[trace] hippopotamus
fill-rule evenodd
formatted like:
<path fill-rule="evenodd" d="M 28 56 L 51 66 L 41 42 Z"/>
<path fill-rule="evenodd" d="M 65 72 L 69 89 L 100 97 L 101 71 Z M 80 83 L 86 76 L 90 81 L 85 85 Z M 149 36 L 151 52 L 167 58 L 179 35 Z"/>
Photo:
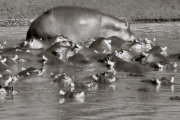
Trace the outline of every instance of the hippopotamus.
<path fill-rule="evenodd" d="M 168 58 L 161 54 L 155 53 L 144 53 L 142 54 L 146 57 L 142 58 L 142 64 L 145 64 L 153 62 L 158 62 L 164 64 L 168 64 L 170 61 Z"/>
<path fill-rule="evenodd" d="M 95 81 L 91 80 L 85 80 L 83 81 L 75 81 L 74 83 L 74 87 L 78 89 L 89 89 L 89 91 L 91 87 L 92 88 L 96 87 L 97 83 Z"/>
<path fill-rule="evenodd" d="M 150 83 L 154 85 L 172 85 L 173 84 L 175 79 L 173 75 L 171 78 L 161 77 L 163 78 L 157 79 L 159 78 L 154 78 L 150 80 L 143 80 L 140 82 Z"/>
<path fill-rule="evenodd" d="M 64 45 L 69 45 L 70 47 L 70 44 L 68 40 L 69 39 L 67 39 L 61 35 L 57 35 L 51 38 L 52 39 L 45 40 L 34 38 L 29 39 L 24 41 L 20 43 L 19 42 L 19 47 L 16 48 L 22 48 L 37 49 L 46 49 L 50 47 L 56 43 L 58 43 Z"/>
<path fill-rule="evenodd" d="M 33 61 L 37 61 L 39 58 L 36 56 L 30 53 L 23 51 L 17 51 L 13 50 L 15 51 L 6 51 L 0 54 L 3 56 L 13 58 L 16 56 L 18 57 L 14 59 L 17 59 L 15 60 L 21 59 L 22 60 Z"/>
<path fill-rule="evenodd" d="M 41 65 L 63 65 L 64 63 L 62 60 L 55 56 L 51 57 L 47 57 L 44 55 L 43 54 L 42 59 L 40 62 L 43 64 Z"/>
<path fill-rule="evenodd" d="M 73 99 L 73 101 L 80 102 L 84 102 L 85 96 L 85 92 L 84 91 L 78 92 L 80 91 L 69 90 L 71 91 L 66 91 L 60 90 L 59 93 L 61 97 L 59 102 L 61 103 L 59 104 L 65 103 L 63 102 L 68 100 L 63 100 L 66 98 Z"/>
<path fill-rule="evenodd" d="M 69 76 L 64 73 L 60 75 L 59 74 L 58 78 L 54 79 L 53 82 L 58 83 L 59 83 L 59 86 L 62 87 L 62 86 L 65 87 L 69 86 L 73 87 L 74 86 L 73 79 Z"/>
<path fill-rule="evenodd" d="M 115 50 L 113 54 L 114 54 L 118 57 L 125 61 L 130 62 L 134 61 L 136 57 L 135 56 L 132 51 L 128 50 L 124 50 L 120 49 L 121 50 Z"/>
<path fill-rule="evenodd" d="M 94 9 L 77 7 L 69 6 L 59 6 L 61 7 L 56 7 L 45 12 L 33 21 L 30 26 L 27 32 L 26 38 L 27 40 L 31 38 L 42 38 L 43 40 L 47 39 L 51 39 L 52 37 L 57 35 L 60 34 L 66 37 L 71 41 L 76 42 L 84 42 L 91 38 L 97 38 L 101 37 L 108 38 L 106 37 L 116 36 L 124 40 L 129 41 L 133 41 L 135 38 L 131 30 L 130 31 L 130 26 L 127 21 L 111 16 Z"/>
<path fill-rule="evenodd" d="M 147 67 L 141 65 L 137 63 L 133 63 L 125 61 L 120 58 L 119 58 L 116 56 L 109 56 L 105 59 L 107 60 L 104 60 L 107 65 L 106 66 L 111 70 L 128 72 L 134 74 L 141 75 L 143 73 L 150 72 L 148 71 L 152 70 Z"/>
<path fill-rule="evenodd" d="M 131 48 L 131 45 L 132 47 L 135 43 L 136 45 L 136 41 L 126 41 L 122 39 L 120 39 L 120 38 L 116 36 L 111 36 L 113 37 L 105 38 L 111 40 L 111 47 L 112 51 L 122 49 L 128 50 L 127 49 Z"/>
<path fill-rule="evenodd" d="M 166 47 L 154 46 L 153 48 L 148 51 L 148 53 L 156 53 L 164 55 L 166 58 L 168 56 L 167 49 L 167 45 Z"/>
<path fill-rule="evenodd" d="M 3 70 L 1 71 L 8 70 L 10 69 L 9 66 L 8 66 L 4 63 L 0 61 L 0 71 Z"/>
<path fill-rule="evenodd" d="M 99 38 L 95 40 L 89 47 L 89 49 L 93 50 L 97 53 L 111 53 L 111 40 L 109 39 Z"/>
<path fill-rule="evenodd" d="M 104 72 L 102 73 L 98 73 L 92 76 L 92 77 L 95 81 L 96 82 L 100 84 L 111 84 L 115 82 L 116 80 L 116 78 L 113 73 L 109 72 Z"/>
<path fill-rule="evenodd" d="M 6 41 L 4 42 L 0 42 L 0 49 L 2 49 L 6 48 L 5 44 L 6 46 Z"/>
<path fill-rule="evenodd" d="M 43 49 L 41 48 L 46 49 L 48 48 L 53 44 L 48 41 L 43 41 L 39 39 L 32 38 L 28 40 L 26 40 L 24 41 L 19 44 L 19 47 L 33 49 Z"/>

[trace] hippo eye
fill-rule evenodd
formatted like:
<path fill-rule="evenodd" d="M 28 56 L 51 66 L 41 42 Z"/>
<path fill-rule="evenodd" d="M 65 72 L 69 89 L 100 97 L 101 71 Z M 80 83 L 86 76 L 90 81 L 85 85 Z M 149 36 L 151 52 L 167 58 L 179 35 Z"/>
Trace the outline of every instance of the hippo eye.
<path fill-rule="evenodd" d="M 76 48 L 80 48 L 75 44 L 74 48 L 75 47 Z"/>
<path fill-rule="evenodd" d="M 126 20 L 125 26 L 128 26 L 129 24 Z"/>
<path fill-rule="evenodd" d="M 67 41 L 62 41 L 63 44 L 67 43 L 65 42 Z"/>
<path fill-rule="evenodd" d="M 122 54 L 123 54 L 124 50 L 120 50 L 119 53 Z"/>
<path fill-rule="evenodd" d="M 145 46 L 150 47 L 151 47 L 151 44 L 148 44 Z"/>
<path fill-rule="evenodd" d="M 107 76 L 106 75 L 105 71 L 104 73 L 102 73 L 103 76 Z"/>

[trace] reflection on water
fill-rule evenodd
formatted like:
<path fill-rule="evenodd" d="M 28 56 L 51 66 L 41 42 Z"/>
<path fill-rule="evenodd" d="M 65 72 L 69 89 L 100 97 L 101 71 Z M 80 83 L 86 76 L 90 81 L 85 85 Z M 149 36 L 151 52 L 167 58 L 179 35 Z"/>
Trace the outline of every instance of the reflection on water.
<path fill-rule="evenodd" d="M 69 75 L 73 75 L 77 80 L 84 80 L 89 78 L 87 77 L 99 71 L 106 70 L 100 66 L 101 65 L 93 64 L 91 66 L 85 66 L 82 70 L 82 67 L 76 67 L 72 68 L 71 66 L 67 67 L 59 66 L 47 66 L 48 70 L 46 75 L 41 77 L 33 77 L 18 81 L 15 85 L 14 89 L 18 91 L 19 93 L 6 99 L 0 99 L 0 119 L 9 120 L 18 120 L 23 119 L 28 120 L 38 119 L 36 120 L 53 119 L 51 120 L 70 119 L 80 120 L 89 119 L 111 119 L 120 120 L 118 119 L 127 120 L 138 120 L 163 119 L 167 120 L 172 119 L 179 119 L 180 115 L 179 114 L 180 110 L 179 101 L 172 101 L 168 99 L 174 95 L 180 96 L 180 80 L 179 70 L 175 71 L 152 72 L 148 74 L 146 78 L 168 76 L 175 75 L 175 85 L 171 86 L 152 86 L 152 85 L 140 82 L 144 78 L 134 77 L 124 77 L 123 73 L 117 73 L 118 81 L 113 85 L 103 85 L 97 86 L 92 89 L 85 91 L 86 94 L 84 102 L 72 99 L 60 99 L 59 92 L 60 88 L 56 84 L 52 84 L 50 77 L 50 72 L 56 71 L 65 72 Z M 161 46 L 168 46 L 168 52 L 171 53 L 176 52 L 180 52 L 180 23 L 176 22 L 172 23 L 167 23 L 137 24 L 133 24 L 132 28 L 137 38 L 152 38 L 156 37 L 157 43 Z M 13 46 L 20 42 L 20 40 L 24 39 L 28 27 L 13 27 L 15 28 L 7 27 L 8 28 L 0 27 L 0 37 L 1 41 L 7 41 L 7 45 Z M 15 72 L 19 70 L 15 67 L 11 67 Z M 177 66 L 180 66 L 179 62 Z M 33 66 L 37 66 L 35 63 Z M 25 65 L 27 66 L 31 64 Z"/>

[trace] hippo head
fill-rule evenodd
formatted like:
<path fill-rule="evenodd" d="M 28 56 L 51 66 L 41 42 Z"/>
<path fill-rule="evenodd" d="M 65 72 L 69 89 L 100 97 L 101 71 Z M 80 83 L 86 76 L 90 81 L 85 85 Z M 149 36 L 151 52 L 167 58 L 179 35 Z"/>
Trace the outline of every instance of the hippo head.
<path fill-rule="evenodd" d="M 112 54 L 108 54 L 108 55 L 104 57 L 99 60 L 98 61 L 106 65 L 106 67 L 110 68 L 113 67 L 115 62 L 119 60 L 119 59 L 113 52 Z"/>
<path fill-rule="evenodd" d="M 59 34 L 55 36 L 48 41 L 51 41 L 53 44 L 59 42 L 68 41 L 68 39 L 62 35 Z"/>
<path fill-rule="evenodd" d="M 149 52 L 150 49 L 151 51 L 152 47 L 153 49 L 152 44 L 149 43 L 139 42 L 137 43 L 136 43 L 132 46 L 131 46 L 130 50 L 134 53 L 136 54 L 134 55 L 140 55 L 144 52 Z"/>
<path fill-rule="evenodd" d="M 127 50 L 115 50 L 114 53 L 115 55 L 125 61 L 131 61 L 135 58 L 135 54 L 134 56 L 133 53 L 131 51 Z"/>
<path fill-rule="evenodd" d="M 51 53 L 58 57 L 60 59 L 66 61 L 66 55 L 67 51 L 71 48 L 69 47 L 64 46 L 66 47 L 63 46 L 58 47 L 54 48 L 54 49 Z"/>
<path fill-rule="evenodd" d="M 122 39 L 126 41 L 136 41 L 136 39 L 134 35 L 131 30 L 130 25 L 128 22 L 129 21 L 121 21 L 120 24 L 117 24 L 117 29 L 118 27 L 117 31 L 119 32 L 117 36 Z"/>
<path fill-rule="evenodd" d="M 98 71 L 98 73 L 92 76 L 92 78 L 96 81 L 94 82 L 101 83 L 114 83 L 116 81 L 116 77 L 110 72 L 106 72 L 100 73 Z"/>
<path fill-rule="evenodd" d="M 2 49 L 6 48 L 5 44 L 6 46 L 6 40 L 5 42 L 1 43 L 3 42 L 0 42 L 0 49 Z"/>
<path fill-rule="evenodd" d="M 13 75 L 11 75 L 5 74 L 7 75 L 3 75 L 1 80 L 0 81 L 0 86 L 2 87 L 6 87 L 11 85 L 13 81 L 14 77 L 13 79 Z"/>
<path fill-rule="evenodd" d="M 113 68 L 115 64 L 115 63 L 116 62 L 111 59 L 107 59 L 106 63 L 106 67 L 109 68 Z"/>
<path fill-rule="evenodd" d="M 51 73 L 51 78 L 55 78 L 56 79 L 60 76 L 62 75 L 59 73 Z"/>
<path fill-rule="evenodd" d="M 82 46 L 78 44 L 72 44 L 72 46 L 68 49 L 66 53 L 66 57 L 67 59 L 71 57 L 77 53 L 84 48 L 82 47 L 84 46 Z"/>
<path fill-rule="evenodd" d="M 66 86 L 67 85 L 71 85 L 73 80 L 71 80 L 73 79 L 64 73 L 62 74 L 56 79 L 54 81 L 62 83 Z"/>
<path fill-rule="evenodd" d="M 48 58 L 44 55 L 43 54 L 42 59 L 40 62 L 44 65 L 45 65 L 45 64 L 48 60 Z"/>
<path fill-rule="evenodd" d="M 143 42 L 145 42 L 147 44 L 152 44 L 152 46 L 156 46 L 157 45 L 156 42 L 156 38 L 153 38 L 152 40 L 145 38 Z"/>
<path fill-rule="evenodd" d="M 106 38 L 114 36 L 116 36 L 123 40 L 128 41 L 134 41 L 136 40 L 133 33 L 132 32 L 130 28 L 130 24 L 125 20 L 119 18 L 107 16 L 105 14 L 104 19 L 100 19 L 102 20 L 101 22 L 103 23 L 101 23 L 103 28 L 105 28 L 104 32 L 103 30 L 102 33 L 103 35 L 101 36 L 104 36 Z"/>
<path fill-rule="evenodd" d="M 4 88 L 0 88 L 0 98 L 3 99 L 4 99 L 7 94 L 7 92 Z"/>

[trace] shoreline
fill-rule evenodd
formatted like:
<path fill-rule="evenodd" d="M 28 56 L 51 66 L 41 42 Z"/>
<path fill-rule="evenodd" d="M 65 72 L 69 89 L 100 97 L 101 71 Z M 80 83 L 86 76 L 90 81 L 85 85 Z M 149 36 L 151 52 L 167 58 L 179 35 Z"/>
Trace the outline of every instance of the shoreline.
<path fill-rule="evenodd" d="M 156 23 L 169 22 L 180 22 L 180 18 L 164 19 L 160 18 L 162 19 L 132 19 L 128 20 L 133 24 L 144 23 Z"/>
<path fill-rule="evenodd" d="M 0 20 L 0 27 L 8 27 L 23 26 L 29 26 L 33 20 L 31 19 L 3 19 L 5 20 Z M 157 23 L 172 22 L 180 22 L 180 18 L 174 18 L 172 19 L 129 19 L 128 21 L 132 24 L 148 23 Z"/>

